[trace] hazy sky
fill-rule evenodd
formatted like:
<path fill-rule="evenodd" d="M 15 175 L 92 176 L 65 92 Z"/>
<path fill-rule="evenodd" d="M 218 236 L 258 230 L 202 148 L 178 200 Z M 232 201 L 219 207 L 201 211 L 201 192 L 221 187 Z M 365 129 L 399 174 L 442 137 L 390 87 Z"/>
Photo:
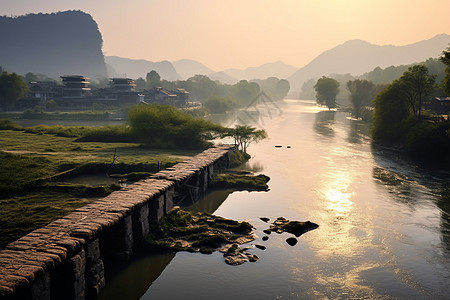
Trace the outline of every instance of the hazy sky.
<path fill-rule="evenodd" d="M 72 0 L 0 0 L 0 15 L 20 15 L 28 13 L 53 12 L 73 9 L 84 11 L 92 15 L 98 24 L 104 40 L 103 50 L 106 55 L 110 55 L 155 61 L 167 60 L 172 61 L 186 58 L 196 60 L 217 71 L 227 68 L 245 68 L 279 60 L 297 67 L 302 67 L 322 52 L 351 39 L 362 39 L 374 44 L 383 45 L 389 44 L 404 45 L 427 39 L 442 33 L 450 34 L 449 18 L 450 0 L 250 0 Z"/>

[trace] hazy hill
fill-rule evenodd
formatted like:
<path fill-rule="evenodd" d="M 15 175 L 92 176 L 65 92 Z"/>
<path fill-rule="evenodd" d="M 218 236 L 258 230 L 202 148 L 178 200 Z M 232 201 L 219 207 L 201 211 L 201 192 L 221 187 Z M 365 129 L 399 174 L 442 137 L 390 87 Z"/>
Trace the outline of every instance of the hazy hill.
<path fill-rule="evenodd" d="M 276 77 L 280 79 L 286 79 L 294 73 L 297 69 L 296 67 L 286 64 L 281 61 L 276 62 L 268 63 L 262 65 L 258 67 L 250 67 L 243 70 L 237 69 L 227 69 L 223 71 L 230 76 L 239 80 L 265 79 L 271 77 Z"/>
<path fill-rule="evenodd" d="M 125 58 L 114 56 L 106 56 L 105 59 L 106 63 L 114 70 L 114 72 L 110 71 L 109 76 L 117 76 L 121 77 L 125 76 L 134 79 L 141 77 L 145 79 L 147 74 L 154 69 L 161 77 L 161 79 L 172 81 L 181 80 L 181 76 L 177 72 L 174 67 L 169 61 L 153 62 L 145 60 L 140 60 Z"/>
<path fill-rule="evenodd" d="M 106 70 L 102 48 L 103 40 L 97 24 L 90 15 L 80 11 L 67 11 L 49 14 L 29 14 L 24 16 L 14 17 L 0 16 L 0 63 L 7 71 L 22 74 L 29 72 L 40 73 L 55 78 L 65 74 L 79 74 L 94 78 L 98 76 L 106 76 Z"/>
<path fill-rule="evenodd" d="M 196 75 L 208 75 L 214 73 L 214 71 L 213 70 L 198 62 L 194 60 L 186 59 L 176 61 L 172 62 L 172 64 L 176 70 L 179 75 L 181 76 L 182 80 L 185 80 Z"/>
<path fill-rule="evenodd" d="M 218 81 L 219 81 L 224 84 L 234 84 L 238 82 L 239 80 L 230 76 L 223 71 L 219 72 L 217 72 L 209 74 L 208 76 L 211 80 Z"/>
<path fill-rule="evenodd" d="M 372 70 L 377 67 L 385 68 L 392 65 L 405 65 L 423 61 L 431 57 L 436 58 L 447 48 L 450 42 L 450 35 L 442 34 L 427 40 L 404 46 L 398 46 L 388 45 L 382 46 L 374 45 L 362 40 L 352 40 L 324 52 L 304 67 L 301 68 L 288 78 L 291 85 L 291 91 L 299 92 L 303 83 L 309 79 L 328 75 L 332 73 L 341 74 L 345 74 L 349 73 L 356 76 Z"/>

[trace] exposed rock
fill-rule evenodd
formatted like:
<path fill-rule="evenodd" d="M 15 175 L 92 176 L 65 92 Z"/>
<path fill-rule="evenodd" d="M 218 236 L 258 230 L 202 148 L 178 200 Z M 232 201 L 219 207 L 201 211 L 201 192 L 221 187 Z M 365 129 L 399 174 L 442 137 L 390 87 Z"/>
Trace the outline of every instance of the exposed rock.
<path fill-rule="evenodd" d="M 230 265 L 234 265 L 234 266 L 242 264 L 250 260 L 248 258 L 245 254 L 239 252 L 233 255 L 224 256 L 225 262 Z"/>
<path fill-rule="evenodd" d="M 255 262 L 259 259 L 258 256 L 254 255 L 255 254 L 246 253 L 246 255 L 248 258 L 250 262 Z"/>
<path fill-rule="evenodd" d="M 261 250 L 266 250 L 266 247 L 262 245 L 258 244 L 255 244 L 255 247 Z"/>
<path fill-rule="evenodd" d="M 278 233 L 288 232 L 293 234 L 297 237 L 308 231 L 318 228 L 318 225 L 309 221 L 304 222 L 294 221 L 290 221 L 282 217 L 278 217 L 273 223 L 274 224 L 270 226 L 270 231 Z"/>
<path fill-rule="evenodd" d="M 287 239 L 286 238 L 286 242 L 291 246 L 295 246 L 297 244 L 298 240 L 296 238 L 292 237 L 291 237 Z"/>
<path fill-rule="evenodd" d="M 270 219 L 266 217 L 261 217 L 260 220 L 262 220 L 262 221 L 267 223 Z"/>
<path fill-rule="evenodd" d="M 238 265 L 248 261 L 256 261 L 257 257 L 245 252 L 250 248 L 241 248 L 237 245 L 250 242 L 256 239 L 256 235 L 252 231 L 253 227 L 248 222 L 239 222 L 205 213 L 194 213 L 181 210 L 177 207 L 171 211 L 158 222 L 153 227 L 150 231 L 151 235 L 147 236 L 146 241 L 150 246 L 173 251 L 181 251 L 198 252 L 206 254 L 210 254 L 220 248 L 219 251 L 224 252 L 225 263 L 232 265 Z"/>
<path fill-rule="evenodd" d="M 232 244 L 234 245 L 227 245 L 221 248 L 220 251 L 225 253 L 223 255 L 226 263 L 232 265 L 239 265 L 244 263 L 248 261 L 252 262 L 256 262 L 259 258 L 255 255 L 247 252 L 245 251 L 251 248 L 241 248 L 236 244 Z"/>
<path fill-rule="evenodd" d="M 266 241 L 270 238 L 267 236 L 263 236 L 262 239 L 262 241 Z"/>

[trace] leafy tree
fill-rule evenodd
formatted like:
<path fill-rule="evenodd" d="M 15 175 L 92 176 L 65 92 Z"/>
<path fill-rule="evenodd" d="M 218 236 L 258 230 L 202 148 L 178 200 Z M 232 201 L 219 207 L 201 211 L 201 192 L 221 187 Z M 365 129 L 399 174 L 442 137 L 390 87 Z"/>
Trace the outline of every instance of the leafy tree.
<path fill-rule="evenodd" d="M 38 76 L 35 74 L 31 72 L 29 72 L 24 75 L 24 80 L 27 82 L 34 82 L 38 81 Z"/>
<path fill-rule="evenodd" d="M 350 102 L 352 105 L 353 111 L 353 115 L 357 118 L 361 116 L 361 111 L 364 106 L 371 106 L 373 98 L 375 97 L 376 87 L 372 82 L 366 80 L 362 80 L 356 79 L 358 80 L 348 81 L 347 84 L 347 88 L 350 93 Z"/>
<path fill-rule="evenodd" d="M 403 94 L 404 98 L 408 104 L 414 115 L 416 115 L 420 118 L 421 114 L 422 104 L 423 100 L 430 96 L 434 90 L 435 86 L 435 81 L 436 75 L 430 75 L 428 69 L 425 65 L 415 65 L 408 68 L 408 70 L 400 77 L 399 81 L 402 86 Z"/>
<path fill-rule="evenodd" d="M 13 73 L 2 72 L 0 79 L 0 105 L 2 105 L 4 111 L 8 110 L 8 106 L 12 104 L 21 98 L 26 96 L 28 94 L 29 90 L 28 86 L 22 77 L 13 72 Z"/>
<path fill-rule="evenodd" d="M 52 99 L 48 101 L 45 106 L 48 111 L 54 111 L 56 110 L 58 106 L 56 102 Z"/>
<path fill-rule="evenodd" d="M 136 88 L 138 89 L 142 89 L 142 90 L 146 88 L 146 81 L 141 77 L 139 77 L 139 78 L 135 80 Z"/>
<path fill-rule="evenodd" d="M 445 75 L 442 81 L 440 86 L 443 92 L 448 96 L 450 96 L 450 47 L 445 50 L 444 50 L 440 59 L 447 67 L 445 70 Z"/>
<path fill-rule="evenodd" d="M 302 99 L 314 99 L 315 95 L 315 92 L 314 87 L 317 81 L 315 78 L 312 78 L 304 82 L 301 88 L 301 93 L 300 91 L 299 98 Z"/>
<path fill-rule="evenodd" d="M 259 130 L 254 127 L 249 126 L 245 125 L 236 125 L 235 128 L 230 128 L 225 132 L 224 136 L 228 136 L 233 137 L 237 146 L 238 144 L 238 149 L 244 153 L 246 153 L 248 146 L 253 142 L 258 142 L 263 139 L 267 138 L 267 134 L 265 130 Z"/>
<path fill-rule="evenodd" d="M 235 101 L 228 97 L 224 98 L 214 96 L 207 99 L 203 104 L 203 108 L 209 113 L 217 114 L 220 113 L 224 113 L 233 109 L 236 105 Z"/>
<path fill-rule="evenodd" d="M 148 88 L 157 87 L 161 86 L 161 78 L 159 74 L 154 70 L 153 70 L 148 73 L 147 72 L 146 78 L 147 86 Z"/>
<path fill-rule="evenodd" d="M 206 146 L 208 140 L 214 137 L 214 134 L 218 134 L 226 130 L 221 126 L 203 119 L 197 119 L 188 114 L 184 113 L 172 106 L 166 105 L 137 105 L 130 108 L 128 115 L 128 121 L 132 131 L 137 139 L 141 142 L 151 145 L 161 147 L 180 147 L 197 148 Z"/>
<path fill-rule="evenodd" d="M 256 83 L 260 86 L 260 90 L 264 91 L 271 99 L 276 100 L 281 100 L 286 97 L 286 96 L 290 89 L 290 85 L 288 81 L 284 79 L 279 79 L 275 77 L 270 77 L 264 80 L 254 80 L 250 81 Z"/>
<path fill-rule="evenodd" d="M 254 82 L 249 82 L 246 80 L 242 80 L 232 86 L 232 97 L 236 99 L 241 106 L 243 106 L 247 105 L 257 96 L 260 91 L 260 88 L 258 84 Z"/>
<path fill-rule="evenodd" d="M 191 93 L 191 98 L 200 101 L 204 101 L 212 96 L 218 96 L 220 97 L 228 95 L 221 93 L 218 82 L 213 81 L 205 75 L 195 75 L 183 83 L 180 83 L 179 87 L 184 88 Z"/>
<path fill-rule="evenodd" d="M 285 79 L 280 79 L 282 80 L 279 80 L 276 87 L 276 91 L 278 99 L 284 99 L 287 95 L 290 89 L 290 85 L 289 81 Z"/>
<path fill-rule="evenodd" d="M 393 83 L 379 93 L 377 95 L 374 100 L 375 107 L 373 116 L 372 131 L 374 140 L 385 141 L 393 142 L 402 134 L 401 127 L 401 122 L 409 116 L 410 109 L 403 96 L 404 90 L 403 84 L 399 80 L 395 80 Z"/>
<path fill-rule="evenodd" d="M 51 78 L 43 74 L 28 72 L 23 77 L 25 81 L 25 82 L 29 83 L 29 82 L 48 81 L 57 81 L 53 78 Z M 106 79 L 108 83 L 109 81 L 109 79 L 104 78 L 105 81 Z"/>
<path fill-rule="evenodd" d="M 316 98 L 318 103 L 326 106 L 330 109 L 335 107 L 335 103 L 336 97 L 339 92 L 339 83 L 337 80 L 323 76 L 322 78 L 318 79 L 317 83 L 313 86 L 316 91 Z"/>

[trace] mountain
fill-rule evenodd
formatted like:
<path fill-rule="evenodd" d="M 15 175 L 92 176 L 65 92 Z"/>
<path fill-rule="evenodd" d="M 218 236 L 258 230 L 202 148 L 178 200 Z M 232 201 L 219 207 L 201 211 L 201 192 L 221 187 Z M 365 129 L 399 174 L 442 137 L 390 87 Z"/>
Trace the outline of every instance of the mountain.
<path fill-rule="evenodd" d="M 362 40 L 351 40 L 344 43 L 324 52 L 305 66 L 299 69 L 291 76 L 288 79 L 291 85 L 291 91 L 299 92 L 303 83 L 309 79 L 328 75 L 333 73 L 338 74 L 345 74 L 349 73 L 355 76 L 368 72 L 377 67 L 385 68 L 394 65 L 405 65 L 423 61 L 431 57 L 436 58 L 447 48 L 450 42 L 450 35 L 442 34 L 427 40 L 404 46 L 397 46 L 389 45 L 381 46 L 372 44 Z"/>
<path fill-rule="evenodd" d="M 24 16 L 14 17 L 0 16 L 0 65 L 9 72 L 15 72 L 19 74 L 24 74 L 28 72 L 39 73 L 55 78 L 65 74 L 74 74 L 83 75 L 93 78 L 100 76 L 106 76 L 106 68 L 102 48 L 103 40 L 97 24 L 90 15 L 80 11 L 67 11 L 49 14 L 29 14 Z"/>
<path fill-rule="evenodd" d="M 186 59 L 176 61 L 172 62 L 172 64 L 176 70 L 183 80 L 185 80 L 196 75 L 208 75 L 214 73 L 214 71 L 213 70 L 198 62 L 194 60 Z"/>
<path fill-rule="evenodd" d="M 230 85 L 237 83 L 239 80 L 230 76 L 223 71 L 219 72 L 217 72 L 209 74 L 208 76 L 211 80 L 218 81 L 219 81 L 224 84 L 232 84 Z"/>
<path fill-rule="evenodd" d="M 262 65 L 258 67 L 250 67 L 243 70 L 237 69 L 229 69 L 223 70 L 226 74 L 234 78 L 241 80 L 264 79 L 271 77 L 276 77 L 280 79 L 286 79 L 294 73 L 297 69 L 296 67 L 286 64 L 281 61 L 276 62 L 268 63 Z"/>
<path fill-rule="evenodd" d="M 172 81 L 181 80 L 181 76 L 177 72 L 174 67 L 169 61 L 153 62 L 145 60 L 140 60 L 125 58 L 114 56 L 106 56 L 105 59 L 106 63 L 114 70 L 114 72 L 110 71 L 109 76 L 117 76 L 122 77 L 124 76 L 134 79 L 141 77 L 145 79 L 147 74 L 151 71 L 154 70 L 160 75 L 161 79 Z"/>

